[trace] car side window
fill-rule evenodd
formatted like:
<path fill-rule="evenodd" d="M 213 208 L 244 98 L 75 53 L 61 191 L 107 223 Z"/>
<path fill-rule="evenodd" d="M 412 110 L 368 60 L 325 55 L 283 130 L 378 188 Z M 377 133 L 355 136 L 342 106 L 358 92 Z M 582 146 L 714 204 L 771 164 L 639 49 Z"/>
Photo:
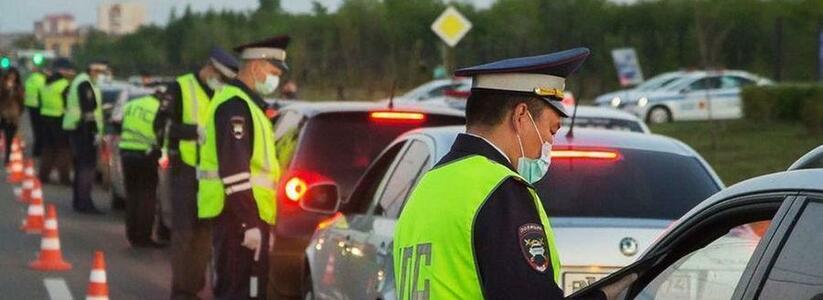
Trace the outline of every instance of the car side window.
<path fill-rule="evenodd" d="M 823 237 L 820 233 L 820 229 L 823 225 L 823 199 L 810 199 L 786 241 L 768 275 L 759 297 L 761 299 L 823 299 L 823 277 L 820 272 L 823 268 L 823 259 L 821 259 L 821 250 L 823 250 Z"/>
<path fill-rule="evenodd" d="M 413 141 L 397 164 L 391 175 L 386 182 L 385 186 L 378 200 L 378 206 L 374 214 L 380 213 L 389 218 L 397 218 L 407 196 L 412 188 L 426 168 L 430 159 L 430 152 L 428 146 L 424 143 L 420 141 Z"/>
<path fill-rule="evenodd" d="M 731 298 L 754 251 L 772 221 L 768 219 L 743 224 L 732 228 L 727 233 L 712 241 L 707 245 L 684 256 L 669 266 L 659 274 L 637 295 L 636 299 L 726 299 Z"/>
<path fill-rule="evenodd" d="M 406 143 L 406 140 L 393 145 L 378 158 L 374 162 L 361 178 L 346 201 L 342 205 L 340 211 L 349 214 L 361 214 L 366 212 L 373 200 L 383 178 L 400 151 Z"/>
<path fill-rule="evenodd" d="M 736 76 L 723 76 L 721 79 L 721 84 L 720 88 L 725 89 L 738 88 L 754 84 L 754 81 L 742 77 Z"/>
<path fill-rule="evenodd" d="M 281 116 L 275 125 L 274 129 L 274 133 L 276 152 L 281 169 L 286 169 L 290 164 L 294 156 L 297 146 L 298 138 L 300 130 L 303 124 L 303 116 L 299 113 L 292 111 L 288 111 Z"/>
<path fill-rule="evenodd" d="M 690 84 L 688 89 L 691 91 L 696 91 L 716 89 L 720 88 L 720 79 L 717 77 L 707 77 L 698 80 Z"/>

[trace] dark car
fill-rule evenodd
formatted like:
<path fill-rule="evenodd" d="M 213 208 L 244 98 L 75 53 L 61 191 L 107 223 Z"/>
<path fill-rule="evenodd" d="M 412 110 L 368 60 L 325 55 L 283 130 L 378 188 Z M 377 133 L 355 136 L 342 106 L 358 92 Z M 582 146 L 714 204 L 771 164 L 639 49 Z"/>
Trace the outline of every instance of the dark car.
<path fill-rule="evenodd" d="M 465 124 L 464 112 L 447 108 L 416 107 L 402 106 L 391 108 L 382 103 L 327 102 L 323 103 L 300 103 L 287 106 L 281 110 L 274 131 L 277 153 L 282 170 L 278 191 L 278 211 L 275 244 L 271 255 L 272 275 L 270 282 L 274 293 L 281 297 L 300 297 L 304 252 L 318 224 L 329 218 L 328 214 L 307 209 L 301 205 L 304 197 L 313 192 L 313 187 L 323 183 L 334 183 L 338 186 L 340 195 L 347 196 L 358 179 L 378 154 L 394 139 L 407 131 L 421 127 L 456 125 Z"/>

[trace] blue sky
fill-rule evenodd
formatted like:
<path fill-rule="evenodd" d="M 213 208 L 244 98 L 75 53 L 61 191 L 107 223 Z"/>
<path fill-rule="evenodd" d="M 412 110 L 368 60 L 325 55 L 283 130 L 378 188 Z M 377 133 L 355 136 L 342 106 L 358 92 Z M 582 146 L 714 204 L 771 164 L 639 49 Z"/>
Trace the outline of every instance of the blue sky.
<path fill-rule="evenodd" d="M 67 12 L 74 15 L 78 25 L 93 25 L 96 21 L 96 12 L 97 6 L 106 1 L 102 0 L 0 0 L 0 11 L 2 15 L 0 19 L 0 32 L 17 32 L 33 30 L 33 22 L 40 19 L 46 14 Z M 149 21 L 155 24 L 164 24 L 172 7 L 176 7 L 178 11 L 182 11 L 186 5 L 190 5 L 194 11 L 204 11 L 210 8 L 218 9 L 249 10 L 257 7 L 258 0 L 130 0 L 144 3 Z M 310 9 L 312 0 L 281 0 L 282 6 L 287 10 L 293 12 L 305 12 Z M 460 0 L 460 2 L 470 2 L 480 7 L 487 7 L 495 0 Z M 317 0 L 333 11 L 342 0 Z"/>

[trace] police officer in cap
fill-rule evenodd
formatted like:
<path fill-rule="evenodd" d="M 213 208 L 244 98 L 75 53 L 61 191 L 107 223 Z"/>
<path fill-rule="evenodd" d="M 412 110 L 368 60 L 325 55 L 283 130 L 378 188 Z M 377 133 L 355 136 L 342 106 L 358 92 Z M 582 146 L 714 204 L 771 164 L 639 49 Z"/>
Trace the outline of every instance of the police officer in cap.
<path fill-rule="evenodd" d="M 222 299 L 265 298 L 268 273 L 268 257 L 271 239 L 270 234 L 275 222 L 277 200 L 275 189 L 280 174 L 273 138 L 272 123 L 264 111 L 267 106 L 262 97 L 273 93 L 279 85 L 279 78 L 286 70 L 286 47 L 289 41 L 289 36 L 279 36 L 235 48 L 244 61 L 236 80 L 229 81 L 214 97 L 210 106 L 210 117 L 206 127 L 206 139 L 201 151 L 199 170 L 198 210 L 200 218 L 214 219 L 214 240 L 216 281 L 214 291 L 216 297 Z"/>
<path fill-rule="evenodd" d="M 209 113 L 209 105 L 216 91 L 228 81 L 235 77 L 240 63 L 230 54 L 221 48 L 215 46 L 211 51 L 207 61 L 198 70 L 179 76 L 174 83 L 168 86 L 166 95 L 169 102 L 168 153 L 170 170 L 173 223 L 171 229 L 172 299 L 197 299 L 197 293 L 202 290 L 205 284 L 207 266 L 211 256 L 211 229 L 207 222 L 199 220 L 197 216 L 197 181 L 196 168 L 200 158 L 200 149 L 205 139 L 204 133 Z"/>
<path fill-rule="evenodd" d="M 561 119 L 568 116 L 561 102 L 565 85 L 565 78 L 579 68 L 590 53 L 585 47 L 545 55 L 510 59 L 458 70 L 455 76 L 473 76 L 473 85 L 466 109 L 467 132 L 458 136 L 449 153 L 423 177 L 413 191 L 396 225 L 394 248 L 397 299 L 563 299 L 563 293 L 560 287 L 560 262 L 549 218 L 533 186 L 549 169 L 553 137 L 561 125 Z M 617 293 L 611 289 L 583 296 L 593 299 L 611 298 Z M 613 290 L 621 289 L 629 283 L 621 280 Z"/>
<path fill-rule="evenodd" d="M 62 124 L 62 128 L 68 132 L 72 152 L 74 169 L 73 196 L 73 207 L 75 211 L 90 214 L 102 214 L 94 205 L 91 195 L 95 176 L 97 161 L 97 146 L 103 131 L 102 98 L 97 84 L 103 81 L 109 70 L 106 62 L 94 62 L 89 64 L 86 72 L 80 73 L 72 80 L 66 100 L 66 109 Z"/>

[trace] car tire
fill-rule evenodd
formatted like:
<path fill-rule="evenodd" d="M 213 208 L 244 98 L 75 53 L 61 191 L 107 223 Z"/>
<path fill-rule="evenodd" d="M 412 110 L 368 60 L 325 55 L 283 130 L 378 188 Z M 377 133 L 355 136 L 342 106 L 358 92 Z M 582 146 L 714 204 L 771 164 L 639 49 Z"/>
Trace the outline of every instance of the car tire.
<path fill-rule="evenodd" d="M 654 124 L 668 123 L 672 121 L 672 117 L 671 113 L 669 109 L 663 106 L 655 106 L 650 109 L 647 115 L 646 120 L 647 123 Z"/>
<path fill-rule="evenodd" d="M 306 300 L 315 300 L 316 298 L 314 294 L 313 287 L 313 283 L 310 272 L 308 271 L 309 269 L 307 264 L 305 273 L 304 274 L 301 286 L 301 292 L 303 296 L 302 298 Z"/>

